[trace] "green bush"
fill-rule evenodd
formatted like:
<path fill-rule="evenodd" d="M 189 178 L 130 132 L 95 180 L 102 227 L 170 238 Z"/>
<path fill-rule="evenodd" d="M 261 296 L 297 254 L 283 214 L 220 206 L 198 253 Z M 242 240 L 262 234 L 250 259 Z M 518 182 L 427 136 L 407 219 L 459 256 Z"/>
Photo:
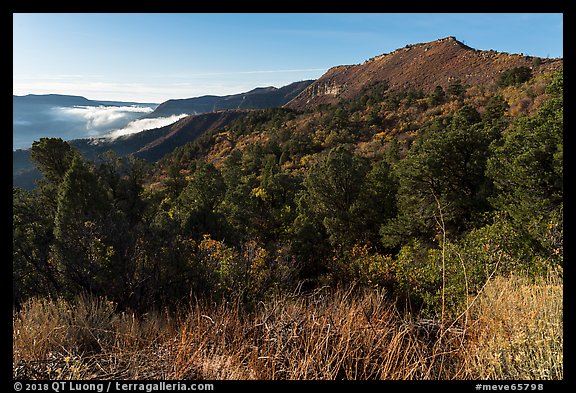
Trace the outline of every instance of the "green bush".
<path fill-rule="evenodd" d="M 443 103 L 446 99 L 446 95 L 442 87 L 440 86 L 436 86 L 435 90 L 428 97 L 428 98 L 427 102 L 429 106 L 436 106 Z"/>
<path fill-rule="evenodd" d="M 286 255 L 288 251 L 286 247 L 280 247 L 272 252 L 264 248 L 261 244 L 252 240 L 245 243 L 239 248 L 227 246 L 224 242 L 211 239 L 209 235 L 205 235 L 203 240 L 197 245 L 195 257 L 199 266 L 203 267 L 207 274 L 206 279 L 211 281 L 213 300 L 240 300 L 241 304 L 249 307 L 253 306 L 256 302 L 265 298 L 277 289 L 295 286 L 295 277 L 298 275 L 297 267 L 292 258 Z"/>
<path fill-rule="evenodd" d="M 453 241 L 446 241 L 443 247 L 431 248 L 418 241 L 414 241 L 402 247 L 395 262 L 395 276 L 398 296 L 427 316 L 436 317 L 441 316 L 443 296 L 446 316 L 455 316 L 464 311 L 471 296 L 475 296 L 483 287 L 487 281 L 499 276 L 507 276 L 514 273 L 529 277 L 541 277 L 557 265 L 555 258 L 538 252 L 538 245 L 520 229 L 503 213 L 496 213 L 492 223 L 480 228 L 469 231 L 460 239 Z"/>
<path fill-rule="evenodd" d="M 519 67 L 512 68 L 501 73 L 497 81 L 498 86 L 503 87 L 514 85 L 518 85 L 527 81 L 531 78 L 532 74 L 530 68 L 523 66 Z"/>
<path fill-rule="evenodd" d="M 375 288 L 390 287 L 394 280 L 394 261 L 391 255 L 384 255 L 377 252 L 371 247 L 365 244 L 355 244 L 353 247 L 346 251 L 340 256 L 334 256 L 330 265 L 330 275 L 333 282 L 340 283 L 348 283 L 352 282 L 363 287 L 371 287 Z"/>

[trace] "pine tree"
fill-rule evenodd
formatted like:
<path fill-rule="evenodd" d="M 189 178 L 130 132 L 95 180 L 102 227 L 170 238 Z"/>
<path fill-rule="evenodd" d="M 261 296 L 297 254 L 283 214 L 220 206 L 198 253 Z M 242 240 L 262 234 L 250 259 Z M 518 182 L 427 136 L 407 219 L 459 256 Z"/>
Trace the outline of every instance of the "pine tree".
<path fill-rule="evenodd" d="M 501 143 L 494 143 L 491 147 L 493 154 L 487 164 L 487 174 L 494 182 L 498 195 L 492 199 L 494 206 L 510 215 L 515 223 L 545 248 L 560 255 L 563 247 L 562 215 L 563 211 L 563 114 L 562 79 L 561 74 L 552 81 L 549 90 L 554 96 L 542 106 L 534 117 L 523 117 L 514 122 L 506 133 Z"/>
<path fill-rule="evenodd" d="M 112 200 L 109 190 L 84 161 L 79 156 L 75 156 L 59 187 L 54 228 L 55 243 L 54 252 L 58 268 L 63 278 L 65 288 L 74 294 L 80 291 L 87 291 L 99 294 L 103 294 L 110 290 L 118 273 L 115 269 L 114 260 L 116 251 L 112 245 L 113 233 L 107 230 L 114 220 Z"/>
<path fill-rule="evenodd" d="M 33 143 L 31 149 L 31 158 L 45 178 L 51 182 L 59 183 L 67 172 L 74 158 L 77 154 L 68 143 L 59 138 L 41 138 L 40 140 Z"/>

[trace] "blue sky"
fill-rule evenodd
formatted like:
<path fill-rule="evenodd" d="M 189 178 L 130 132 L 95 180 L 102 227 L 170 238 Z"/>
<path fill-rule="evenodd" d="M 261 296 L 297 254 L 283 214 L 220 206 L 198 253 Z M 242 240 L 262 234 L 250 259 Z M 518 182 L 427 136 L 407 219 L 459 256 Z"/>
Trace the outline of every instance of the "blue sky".
<path fill-rule="evenodd" d="M 557 13 L 491 14 L 375 14 L 345 13 L 321 14 L 288 13 L 268 14 L 169 14 L 165 13 L 117 14 L 51 14 L 13 13 L 13 92 L 18 95 L 51 93 L 81 95 L 90 99 L 147 102 L 161 102 L 173 98 L 187 98 L 210 94 L 221 95 L 238 93 L 262 86 L 282 86 L 295 81 L 318 78 L 329 68 L 336 65 L 361 63 L 368 58 L 411 44 L 452 36 L 477 49 L 501 51 L 543 57 L 563 57 L 563 15 Z"/>

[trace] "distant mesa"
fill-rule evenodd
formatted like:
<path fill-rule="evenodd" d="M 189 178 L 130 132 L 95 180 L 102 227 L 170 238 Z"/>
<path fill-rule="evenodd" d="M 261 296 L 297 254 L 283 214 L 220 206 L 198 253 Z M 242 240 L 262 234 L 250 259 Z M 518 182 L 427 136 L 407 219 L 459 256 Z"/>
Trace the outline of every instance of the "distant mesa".
<path fill-rule="evenodd" d="M 23 105 L 21 104 L 30 105 L 41 105 L 53 107 L 91 106 L 118 106 L 135 105 L 156 106 L 159 104 L 149 103 L 142 103 L 118 101 L 110 101 L 94 100 L 88 99 L 82 96 L 55 94 L 30 94 L 21 96 L 13 95 L 13 104 Z"/>
<path fill-rule="evenodd" d="M 94 102 L 84 97 L 71 95 L 49 94 L 30 94 L 22 96 L 13 95 L 13 104 L 30 104 L 39 105 L 62 106 L 70 106 L 93 105 Z"/>
<path fill-rule="evenodd" d="M 312 109 L 322 104 L 333 104 L 345 99 L 352 99 L 362 94 L 366 88 L 375 83 L 386 81 L 390 91 L 409 88 L 431 92 L 437 85 L 446 89 L 452 81 L 459 79 L 463 85 L 493 85 L 497 80 L 500 73 L 511 68 L 523 66 L 530 67 L 534 75 L 558 69 L 563 63 L 563 59 L 547 59 L 502 52 L 479 50 L 470 47 L 451 36 L 427 43 L 411 44 L 388 53 L 373 57 L 362 64 L 337 66 L 330 69 L 285 106 L 295 110 Z"/>

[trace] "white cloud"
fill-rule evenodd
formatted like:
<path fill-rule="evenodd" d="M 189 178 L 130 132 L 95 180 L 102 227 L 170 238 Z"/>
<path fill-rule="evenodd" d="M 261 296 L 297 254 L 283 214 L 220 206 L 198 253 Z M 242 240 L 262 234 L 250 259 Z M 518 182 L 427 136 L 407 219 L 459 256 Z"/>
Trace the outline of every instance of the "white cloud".
<path fill-rule="evenodd" d="M 61 118 L 68 119 L 81 120 L 85 122 L 86 129 L 93 135 L 101 131 L 112 129 L 124 125 L 128 121 L 143 114 L 152 112 L 153 108 L 134 106 L 77 106 L 73 107 L 63 107 L 55 108 L 56 116 Z"/>
<path fill-rule="evenodd" d="M 188 116 L 185 114 L 178 115 L 172 115 L 168 117 L 149 118 L 133 120 L 125 127 L 111 132 L 103 136 L 112 140 L 113 140 L 121 136 L 137 133 L 142 131 L 162 127 L 174 123 L 182 118 Z"/>

